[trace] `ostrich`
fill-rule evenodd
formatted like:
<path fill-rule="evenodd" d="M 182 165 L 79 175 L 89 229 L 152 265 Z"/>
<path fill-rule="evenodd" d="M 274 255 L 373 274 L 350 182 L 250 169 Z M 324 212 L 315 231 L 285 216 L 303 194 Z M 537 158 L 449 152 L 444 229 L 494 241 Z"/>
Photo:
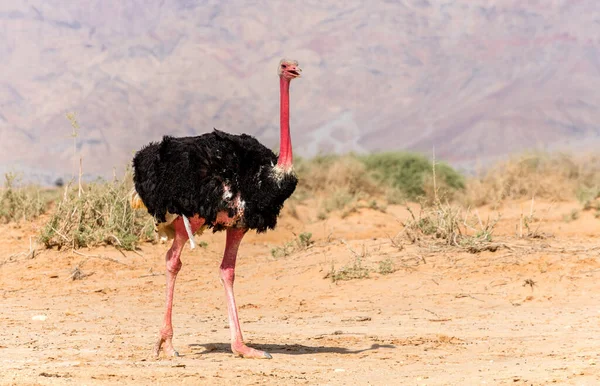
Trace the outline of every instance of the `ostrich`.
<path fill-rule="evenodd" d="M 135 190 L 131 200 L 133 208 L 145 208 L 155 218 L 160 238 L 173 238 L 173 244 L 166 254 L 166 309 L 163 323 L 153 354 L 158 357 L 162 348 L 168 356 L 179 356 L 173 345 L 172 309 L 175 280 L 182 265 L 180 256 L 187 239 L 194 249 L 193 233 L 212 227 L 214 232 L 226 230 L 226 245 L 220 269 L 220 280 L 225 289 L 231 338 L 231 348 L 234 354 L 248 358 L 271 358 L 271 354 L 246 346 L 243 341 L 233 289 L 237 251 L 243 237 L 250 228 L 262 233 L 276 226 L 277 218 L 285 200 L 294 192 L 298 180 L 292 166 L 292 149 L 289 124 L 289 88 L 291 80 L 300 77 L 298 62 L 282 59 L 277 67 L 280 80 L 280 151 L 278 157 L 269 149 L 247 134 L 234 135 L 216 130 L 199 136 L 175 138 L 165 135 L 161 142 L 148 144 L 136 153 L 133 160 Z"/>

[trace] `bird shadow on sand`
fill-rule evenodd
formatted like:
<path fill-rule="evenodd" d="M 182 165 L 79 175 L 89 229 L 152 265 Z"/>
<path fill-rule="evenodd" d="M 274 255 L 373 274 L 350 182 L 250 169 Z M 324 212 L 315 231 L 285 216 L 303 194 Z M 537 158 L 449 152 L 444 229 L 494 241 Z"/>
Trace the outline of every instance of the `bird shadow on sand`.
<path fill-rule="evenodd" d="M 396 348 L 396 346 L 387 344 L 382 345 L 378 344 L 373 344 L 369 347 L 364 349 L 359 349 L 353 350 L 342 347 L 314 346 L 308 346 L 297 344 L 249 344 L 250 347 L 273 354 L 303 355 L 312 354 L 334 353 L 337 354 L 357 354 L 382 348 Z M 188 344 L 195 355 L 201 355 L 209 353 L 231 353 L 231 347 L 229 343 L 209 343 L 205 344 Z"/>

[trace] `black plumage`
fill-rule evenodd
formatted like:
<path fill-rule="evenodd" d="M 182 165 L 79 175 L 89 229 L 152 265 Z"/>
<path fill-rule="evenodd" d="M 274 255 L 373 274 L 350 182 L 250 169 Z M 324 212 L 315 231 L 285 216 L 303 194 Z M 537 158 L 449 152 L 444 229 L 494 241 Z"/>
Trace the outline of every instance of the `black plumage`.
<path fill-rule="evenodd" d="M 197 215 L 205 219 L 205 224 L 217 231 L 224 227 L 215 223 L 218 213 L 224 211 L 232 218 L 243 210 L 243 214 L 234 226 L 252 229 L 262 232 L 275 227 L 277 219 L 284 202 L 295 190 L 297 179 L 293 172 L 285 173 L 276 169 L 277 157 L 273 152 L 249 134 L 233 135 L 216 130 L 199 136 L 177 138 L 166 135 L 161 142 L 151 143 L 137 152 L 133 160 L 135 189 L 151 215 L 159 222 L 165 222 L 167 212 L 190 217 Z"/>

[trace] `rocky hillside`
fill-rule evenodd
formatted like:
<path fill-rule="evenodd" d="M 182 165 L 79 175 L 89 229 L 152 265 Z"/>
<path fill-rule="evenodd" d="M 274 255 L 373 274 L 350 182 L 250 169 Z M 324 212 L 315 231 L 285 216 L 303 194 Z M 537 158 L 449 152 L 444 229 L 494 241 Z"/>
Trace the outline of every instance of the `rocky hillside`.
<path fill-rule="evenodd" d="M 305 76 L 292 85 L 292 127 L 297 153 L 309 156 L 321 151 L 408 149 L 430 152 L 435 145 L 436 155 L 461 165 L 470 165 L 533 146 L 589 146 L 598 143 L 600 125 L 600 8 L 595 0 L 501 0 L 295 1 L 91 0 L 84 2 L 52 0 L 0 1 L 0 171 L 16 169 L 50 182 L 59 175 L 70 175 L 73 168 L 73 145 L 65 112 L 76 111 L 82 128 L 77 142 L 84 159 L 84 170 L 91 175 L 111 175 L 113 167 L 125 166 L 136 148 L 165 134 L 194 135 L 216 128 L 229 131 L 252 133 L 274 149 L 277 143 L 278 103 L 277 61 L 284 56 L 300 60 Z"/>

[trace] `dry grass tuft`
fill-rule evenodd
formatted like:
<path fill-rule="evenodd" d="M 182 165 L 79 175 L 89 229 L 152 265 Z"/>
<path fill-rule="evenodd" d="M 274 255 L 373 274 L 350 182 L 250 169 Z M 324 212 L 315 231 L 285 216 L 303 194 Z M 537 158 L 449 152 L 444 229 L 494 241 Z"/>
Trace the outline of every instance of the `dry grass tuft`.
<path fill-rule="evenodd" d="M 363 193 L 367 195 L 375 195 L 383 192 L 378 183 L 367 173 L 365 165 L 357 158 L 351 155 L 343 156 L 318 156 L 310 160 L 301 160 L 297 167 L 297 172 L 299 176 L 299 185 L 296 194 L 303 196 L 316 193 L 325 193 L 329 194 L 341 190 L 345 192 L 349 195 L 355 195 Z"/>
<path fill-rule="evenodd" d="M 16 174 L 8 172 L 5 176 L 4 188 L 0 190 L 0 222 L 5 223 L 23 221 L 29 221 L 36 218 L 47 211 L 50 202 L 55 195 L 55 191 L 51 190 L 44 190 L 39 187 L 31 185 L 29 186 L 21 186 L 20 180 Z"/>
<path fill-rule="evenodd" d="M 83 186 L 80 195 L 78 190 L 66 187 L 62 200 L 57 203 L 55 211 L 41 231 L 40 240 L 47 247 L 69 247 L 74 249 L 84 247 L 90 247 L 102 244 L 107 244 L 128 250 L 133 250 L 140 239 L 145 240 L 154 240 L 154 221 L 149 215 L 131 208 L 129 201 L 129 194 L 132 184 L 131 174 L 127 173 L 123 179 L 110 182 L 100 181 Z"/>
<path fill-rule="evenodd" d="M 392 259 L 388 257 L 388 258 L 384 259 L 379 262 L 378 273 L 382 275 L 386 275 L 391 274 L 397 271 L 397 269 Z"/>
<path fill-rule="evenodd" d="M 346 215 L 357 210 L 356 206 L 362 200 L 368 197 L 384 195 L 384 191 L 376 181 L 370 176 L 362 162 L 352 155 L 344 156 L 320 156 L 308 161 L 301 161 L 297 169 L 299 177 L 299 183 L 296 193 L 292 197 L 292 201 L 301 201 L 307 198 L 317 198 L 319 202 L 319 208 L 318 219 L 326 219 L 330 213 L 336 211 L 348 211 Z"/>
<path fill-rule="evenodd" d="M 371 271 L 369 268 L 365 267 L 363 262 L 370 256 L 366 246 L 363 243 L 361 252 L 357 252 L 349 246 L 343 239 L 342 241 L 346 246 L 349 252 L 353 255 L 353 259 L 351 263 L 336 270 L 334 263 L 332 261 L 331 269 L 324 278 L 330 278 L 334 282 L 368 278 Z"/>
<path fill-rule="evenodd" d="M 486 250 L 494 251 L 499 247 L 493 241 L 494 228 L 501 216 L 492 219 L 488 219 L 484 222 L 477 213 L 468 209 L 464 210 L 457 206 L 437 200 L 433 205 L 422 204 L 419 213 L 415 214 L 411 208 L 407 207 L 411 217 L 403 223 L 406 237 L 413 243 L 424 240 L 434 240 L 446 245 L 464 249 L 472 253 L 476 253 Z"/>
<path fill-rule="evenodd" d="M 526 198 L 546 199 L 556 201 L 563 201 L 577 197 L 583 203 L 594 200 L 600 196 L 600 159 L 596 157 L 576 157 L 562 153 L 543 153 L 539 152 L 521 155 L 499 163 L 481 175 L 468 181 L 465 200 L 469 205 L 480 206 L 488 204 L 498 204 L 505 200 L 514 200 Z"/>
<path fill-rule="evenodd" d="M 271 253 L 272 257 L 276 259 L 286 257 L 297 251 L 306 250 L 310 248 L 314 244 L 314 240 L 312 240 L 312 233 L 308 232 L 302 232 L 295 240 L 288 242 L 284 243 L 282 246 L 278 246 L 271 249 Z"/>
<path fill-rule="evenodd" d="M 425 200 L 421 203 L 418 215 L 407 205 L 407 209 L 412 217 L 403 223 L 406 235 L 413 243 L 421 240 L 422 236 L 439 241 L 449 246 L 459 247 L 473 253 L 477 253 L 486 250 L 495 251 L 499 246 L 492 244 L 492 237 L 495 225 L 499 220 L 499 216 L 494 220 L 487 219 L 484 224 L 477 211 L 473 212 L 469 209 L 465 210 L 458 206 L 450 204 L 448 201 L 442 202 L 438 194 L 437 185 L 437 166 L 434 161 L 432 168 L 433 202 Z"/>

